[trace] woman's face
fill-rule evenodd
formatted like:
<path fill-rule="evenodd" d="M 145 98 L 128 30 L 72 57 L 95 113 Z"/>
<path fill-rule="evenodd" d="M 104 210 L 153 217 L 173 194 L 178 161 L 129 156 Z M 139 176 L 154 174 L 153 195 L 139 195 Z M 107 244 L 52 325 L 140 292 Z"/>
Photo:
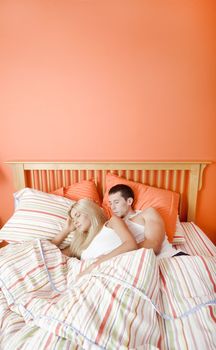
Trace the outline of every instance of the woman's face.
<path fill-rule="evenodd" d="M 75 228 L 82 232 L 88 232 L 89 228 L 90 230 L 91 222 L 88 215 L 80 212 L 80 211 L 74 208 L 72 208 L 71 213 L 71 217 L 73 221 Z"/>

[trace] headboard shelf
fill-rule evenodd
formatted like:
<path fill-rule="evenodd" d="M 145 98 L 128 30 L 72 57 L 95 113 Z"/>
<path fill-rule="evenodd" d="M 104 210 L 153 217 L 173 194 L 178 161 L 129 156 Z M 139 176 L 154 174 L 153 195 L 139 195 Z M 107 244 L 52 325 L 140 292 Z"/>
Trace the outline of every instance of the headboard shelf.
<path fill-rule="evenodd" d="M 107 173 L 110 172 L 126 178 L 129 180 L 136 181 L 155 187 L 171 190 L 180 193 L 180 201 L 179 212 L 181 220 L 195 221 L 197 197 L 198 192 L 201 188 L 202 184 L 203 171 L 208 164 L 212 163 L 208 161 L 188 161 L 184 162 L 170 161 L 161 161 L 157 162 L 153 161 L 143 162 L 124 162 L 110 161 L 106 162 L 98 161 L 76 162 L 26 161 L 10 161 L 5 163 L 13 168 L 14 184 L 16 192 L 25 187 L 30 187 L 47 192 L 52 191 L 59 187 L 66 186 L 78 181 L 94 179 L 98 189 L 99 193 L 103 196 L 105 189 L 105 178 Z"/>

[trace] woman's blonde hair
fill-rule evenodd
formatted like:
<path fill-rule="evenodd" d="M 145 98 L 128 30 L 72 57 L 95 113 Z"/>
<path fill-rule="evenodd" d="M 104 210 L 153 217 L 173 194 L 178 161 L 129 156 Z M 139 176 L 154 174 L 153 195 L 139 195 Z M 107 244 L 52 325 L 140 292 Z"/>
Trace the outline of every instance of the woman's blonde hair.
<path fill-rule="evenodd" d="M 70 250 L 71 256 L 75 257 L 80 258 L 83 250 L 87 248 L 93 239 L 100 230 L 106 221 L 107 220 L 104 214 L 102 209 L 93 201 L 89 199 L 85 198 L 86 199 L 81 199 L 73 204 L 68 211 L 68 214 L 71 218 L 71 209 L 75 209 L 81 213 L 86 214 L 89 218 L 91 223 L 88 232 L 83 233 L 76 228 L 73 232 L 73 237 L 72 241 L 70 245 Z"/>

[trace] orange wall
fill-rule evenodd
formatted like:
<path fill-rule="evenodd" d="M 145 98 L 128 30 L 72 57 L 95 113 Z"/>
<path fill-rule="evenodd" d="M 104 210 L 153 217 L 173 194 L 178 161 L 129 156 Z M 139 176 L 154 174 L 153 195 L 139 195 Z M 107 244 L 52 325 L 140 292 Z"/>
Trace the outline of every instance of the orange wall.
<path fill-rule="evenodd" d="M 216 20 L 213 16 L 215 12 L 215 0 L 189 1 L 94 0 L 84 1 L 78 0 L 44 1 L 34 0 L 0 1 L 0 16 L 1 30 L 0 45 L 1 59 L 0 63 L 1 91 L 0 115 L 1 119 L 0 140 L 0 219 L 2 223 L 11 215 L 13 208 L 13 188 L 11 171 L 2 163 L 7 160 L 209 160 L 216 161 L 216 133 L 215 102 L 216 81 L 214 32 Z M 216 235 L 215 207 L 216 199 L 216 164 L 206 168 L 203 188 L 199 196 L 199 204 L 197 212 L 197 222 L 216 244 Z"/>

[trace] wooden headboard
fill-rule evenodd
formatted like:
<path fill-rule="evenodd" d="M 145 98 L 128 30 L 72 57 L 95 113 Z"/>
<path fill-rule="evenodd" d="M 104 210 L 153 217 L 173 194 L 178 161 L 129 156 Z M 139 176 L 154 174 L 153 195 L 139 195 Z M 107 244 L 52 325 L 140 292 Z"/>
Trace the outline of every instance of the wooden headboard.
<path fill-rule="evenodd" d="M 101 197 L 105 190 L 105 177 L 107 172 L 109 172 L 125 177 L 129 180 L 136 181 L 159 188 L 171 190 L 180 193 L 180 198 L 179 213 L 181 221 L 195 221 L 197 197 L 198 191 L 201 189 L 202 183 L 203 170 L 210 162 L 205 161 L 201 162 L 29 162 L 27 161 L 23 162 L 5 162 L 13 167 L 14 185 L 16 191 L 25 187 L 29 187 L 48 192 L 55 190 L 57 188 L 70 185 L 72 183 L 86 179 L 94 179 Z"/>

